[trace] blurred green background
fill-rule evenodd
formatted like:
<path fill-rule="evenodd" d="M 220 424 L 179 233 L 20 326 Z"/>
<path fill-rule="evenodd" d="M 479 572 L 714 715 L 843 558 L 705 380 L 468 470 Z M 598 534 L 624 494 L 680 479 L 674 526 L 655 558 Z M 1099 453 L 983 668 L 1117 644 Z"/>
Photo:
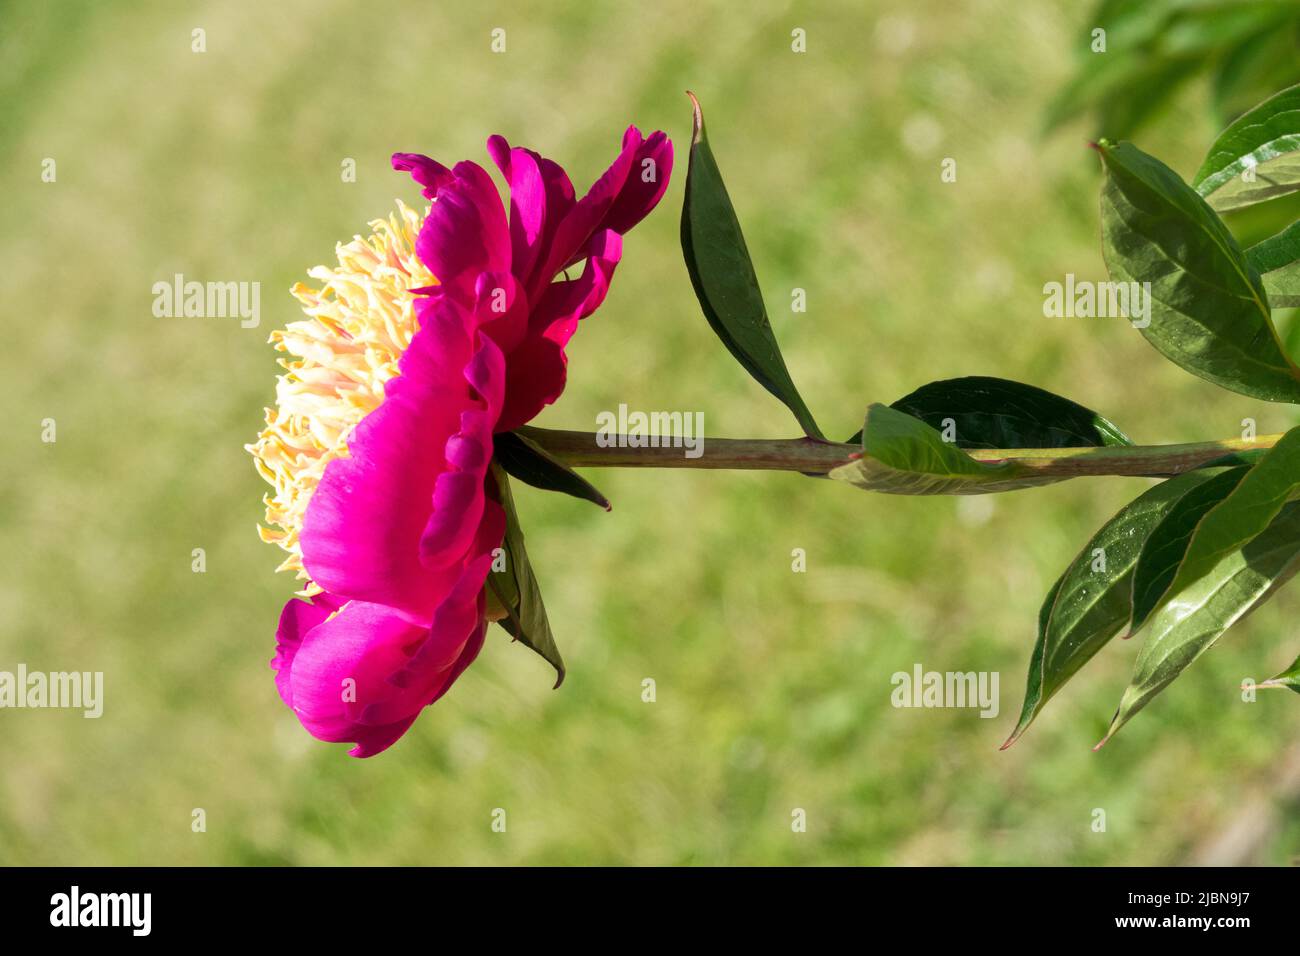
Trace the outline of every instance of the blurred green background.
<path fill-rule="evenodd" d="M 1243 704 L 1239 682 L 1271 676 L 1295 656 L 1299 591 L 1285 592 L 1225 639 L 1100 753 L 1092 753 L 1125 685 L 1137 644 L 1115 641 L 1066 688 L 1013 750 L 996 750 L 1015 722 L 1040 598 L 1094 529 L 1147 482 L 1100 478 L 983 499 L 897 499 L 783 474 L 591 471 L 614 511 L 526 488 L 516 492 L 569 678 L 555 693 L 546 664 L 493 628 L 479 662 L 390 752 L 363 762 L 308 737 L 277 697 L 269 668 L 276 615 L 295 584 L 255 533 L 264 487 L 242 446 L 256 434 L 278 370 L 266 335 L 299 315 L 287 288 L 416 188 L 387 165 L 394 149 L 487 163 L 482 141 L 496 131 L 562 161 L 581 190 L 610 162 L 626 123 L 670 131 L 682 162 L 662 206 L 630 235 L 610 298 L 573 341 L 568 392 L 536 425 L 591 429 L 601 409 L 704 410 L 709 436 L 788 437 L 794 422 L 726 354 L 697 310 L 677 243 L 691 88 L 698 93 L 793 375 L 825 429 L 849 436 L 869 401 L 891 401 L 927 381 L 966 374 L 1002 375 L 1052 389 L 1105 413 L 1141 443 L 1234 436 L 1249 415 L 1263 434 L 1294 425 L 1294 411 L 1232 395 L 1176 369 L 1120 321 L 1043 318 L 1042 285 L 1067 274 L 1102 279 L 1097 204 L 1100 175 L 1082 120 L 1042 138 L 1043 109 L 1071 72 L 1087 15 L 1076 4 L 907 0 L 813 4 L 660 2 L 430 4 L 426 3 L 216 2 L 0 4 L 0 167 L 6 424 L 0 446 L 0 668 L 105 671 L 105 713 L 0 710 L 0 862 L 14 864 L 1034 864 L 1291 863 L 1300 853 L 1300 705 L 1283 691 Z M 150 286 L 178 271 L 190 278 L 262 282 L 262 327 L 243 330 L 235 319 L 155 319 Z M 890 674 L 925 669 L 1000 671 L 1001 714 L 893 708 Z M 1203 86 L 1188 84 L 1136 139 L 1189 177 L 1216 131 Z M 942 158 L 958 160 L 958 182 L 940 182 Z M 789 311 L 792 288 L 807 290 L 808 312 Z M 808 572 L 791 573 L 791 549 L 806 549 Z M 57 420 L 57 443 L 40 442 L 42 419 Z M 807 30 L 807 53 L 791 52 L 791 29 Z M 43 158 L 57 159 L 57 183 L 40 181 Z M 489 51 L 494 27 L 506 29 L 507 53 Z M 207 549 L 207 573 L 190 571 L 194 547 Z M 207 53 L 190 52 L 193 28 L 206 29 Z M 791 809 L 807 811 L 807 833 L 791 832 Z M 340 162 L 356 159 L 357 182 L 340 182 Z M 207 832 L 191 832 L 192 809 L 206 810 Z M 507 810 L 507 832 L 491 831 L 493 809 Z M 641 702 L 644 678 L 657 681 L 657 702 Z"/>

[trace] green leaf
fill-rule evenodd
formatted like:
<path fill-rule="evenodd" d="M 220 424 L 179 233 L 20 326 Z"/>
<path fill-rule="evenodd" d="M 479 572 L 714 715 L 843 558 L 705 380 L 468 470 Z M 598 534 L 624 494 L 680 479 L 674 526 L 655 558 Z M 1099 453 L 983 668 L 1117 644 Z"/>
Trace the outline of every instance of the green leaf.
<path fill-rule="evenodd" d="M 1192 181 L 1197 192 L 1216 210 L 1228 211 L 1271 199 L 1300 189 L 1300 85 L 1280 92 L 1244 114 L 1219 135 Z"/>
<path fill-rule="evenodd" d="M 1287 3 L 1215 2 L 1211 0 L 1119 0 L 1100 4 L 1085 18 L 1083 34 L 1074 42 L 1078 63 L 1076 75 L 1055 99 L 1049 114 L 1049 128 L 1089 110 L 1097 112 L 1099 131 L 1111 137 L 1126 137 L 1172 97 L 1188 79 L 1214 65 L 1233 60 L 1234 66 L 1221 68 L 1217 87 L 1221 101 L 1267 76 L 1297 77 L 1292 45 L 1289 64 L 1282 62 L 1280 72 L 1258 43 L 1259 37 L 1294 34 L 1295 8 Z M 1105 29 L 1106 52 L 1094 52 L 1094 28 Z M 1269 92 L 1291 80 L 1268 87 Z"/>
<path fill-rule="evenodd" d="M 1278 234 L 1255 245 L 1246 250 L 1247 260 L 1253 269 L 1260 274 L 1271 308 L 1288 308 L 1300 306 L 1300 222 L 1296 222 Z"/>
<path fill-rule="evenodd" d="M 1226 51 L 1215 71 L 1212 88 L 1215 111 L 1223 126 L 1227 126 L 1264 99 L 1300 79 L 1300 66 L 1297 62 L 1296 51 L 1300 43 L 1300 21 L 1292 19 L 1246 39 L 1240 45 Z"/>
<path fill-rule="evenodd" d="M 1102 130 L 1113 136 L 1127 135 L 1132 119 L 1141 120 L 1141 115 L 1120 118 L 1112 115 L 1113 107 L 1124 104 L 1123 90 L 1150 90 L 1153 96 L 1130 98 L 1135 109 L 1144 111 L 1145 104 L 1152 99 L 1162 100 L 1169 88 L 1178 86 L 1169 73 L 1181 66 L 1189 77 L 1196 67 L 1191 61 L 1172 61 L 1166 53 L 1155 48 L 1174 13 L 1164 4 L 1138 3 L 1113 0 L 1097 5 L 1087 18 L 1086 27 L 1074 41 L 1078 66 L 1074 75 L 1052 100 L 1047 111 L 1045 126 L 1051 130 L 1089 110 L 1097 110 L 1106 116 Z M 1105 29 L 1107 48 L 1105 53 L 1093 52 L 1094 37 L 1092 31 L 1097 28 Z M 1151 86 L 1151 80 L 1157 77 L 1166 78 L 1165 86 Z M 1116 125 L 1123 118 L 1123 126 Z"/>
<path fill-rule="evenodd" d="M 940 433 L 921 420 L 877 402 L 869 407 L 862 434 L 862 456 L 829 471 L 828 476 L 867 490 L 906 495 L 978 494 L 1004 491 L 1063 480 L 1038 476 L 1031 469 L 1014 462 L 983 463 L 972 458 L 955 445 L 944 441 Z"/>
<path fill-rule="evenodd" d="M 524 538 L 505 470 L 494 461 L 492 469 L 500 501 L 506 512 L 507 524 L 503 547 L 505 551 L 505 571 L 491 571 L 488 581 L 489 587 L 506 614 L 498 623 L 517 640 L 534 651 L 554 667 L 557 677 L 554 687 L 558 688 L 565 678 L 565 667 L 551 630 L 538 583 L 531 567 L 524 544 Z"/>
<path fill-rule="evenodd" d="M 1211 570 L 1163 604 L 1152 620 L 1148 637 L 1139 654 L 1132 679 L 1100 747 L 1234 624 L 1278 590 L 1274 585 L 1294 574 L 1300 554 L 1300 503 L 1287 504 L 1268 527 L 1243 547 L 1224 556 Z"/>
<path fill-rule="evenodd" d="M 1116 426 L 1098 414 L 1072 401 L 1034 386 L 993 377 L 971 376 L 933 382 L 892 403 L 891 407 L 913 416 L 942 431 L 950 419 L 954 429 L 954 444 L 961 448 L 1019 448 L 1084 447 L 1133 444 Z"/>
<path fill-rule="evenodd" d="M 694 106 L 694 127 L 681 223 L 681 243 L 690 278 L 704 315 L 718 337 L 749 374 L 790 409 L 807 435 L 818 438 L 824 437 L 792 381 L 773 332 L 739 222 L 707 140 L 700 106 L 693 94 L 689 94 Z"/>
<path fill-rule="evenodd" d="M 1149 283 L 1147 326 L 1140 331 L 1165 356 L 1192 373 L 1232 391 L 1267 400 L 1300 403 L 1300 373 L 1287 356 L 1274 329 L 1264 287 L 1232 234 L 1204 201 L 1167 166 L 1128 143 L 1112 144 L 1104 142 L 1097 144 L 1108 176 L 1102 192 L 1103 249 L 1112 281 Z"/>
<path fill-rule="evenodd" d="M 1207 512 L 1197 525 L 1164 600 L 1178 602 L 1181 592 L 1207 574 L 1227 557 L 1265 530 L 1286 504 L 1295 498 L 1300 487 L 1300 427 L 1289 430 L 1255 467 L 1249 468 L 1230 493 Z"/>
<path fill-rule="evenodd" d="M 1300 657 L 1298 657 L 1288 668 L 1277 675 L 1256 685 L 1261 688 L 1270 687 L 1286 687 L 1300 694 Z"/>
<path fill-rule="evenodd" d="M 497 434 L 494 438 L 494 457 L 508 474 L 527 484 L 541 489 L 561 492 L 596 504 L 608 511 L 612 509 L 610 503 L 593 485 L 524 434 L 517 431 Z"/>
<path fill-rule="evenodd" d="M 1024 701 L 1018 724 L 1001 749 L 1011 746 L 1026 730 L 1052 696 L 1129 621 L 1132 610 L 1132 583 L 1134 570 L 1146 539 L 1178 502 L 1214 478 L 1214 471 L 1191 471 L 1154 486 L 1115 514 L 1091 539 L 1051 589 L 1040 610 L 1037 640 L 1030 659 Z"/>
<path fill-rule="evenodd" d="M 1130 635 L 1141 629 L 1159 605 L 1174 579 L 1200 521 L 1232 492 L 1250 469 L 1244 466 L 1220 470 L 1199 470 L 1191 474 L 1208 472 L 1210 479 L 1183 496 L 1169 508 L 1157 527 L 1151 530 L 1144 544 L 1134 571 L 1132 586 L 1132 619 Z"/>

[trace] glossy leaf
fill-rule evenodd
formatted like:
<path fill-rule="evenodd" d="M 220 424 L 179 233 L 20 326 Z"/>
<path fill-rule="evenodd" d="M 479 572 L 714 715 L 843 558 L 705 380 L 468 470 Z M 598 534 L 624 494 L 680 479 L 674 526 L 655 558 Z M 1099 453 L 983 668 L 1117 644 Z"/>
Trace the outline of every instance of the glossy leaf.
<path fill-rule="evenodd" d="M 1204 201 L 1167 166 L 1128 143 L 1110 144 L 1103 141 L 1098 147 L 1108 176 L 1102 192 L 1103 250 L 1112 281 L 1150 283 L 1149 322 L 1141 333 L 1165 356 L 1187 370 L 1232 391 L 1267 400 L 1300 403 L 1300 373 L 1286 355 L 1274 329 L 1264 287 L 1234 237 Z"/>
<path fill-rule="evenodd" d="M 489 587 L 507 615 L 497 622 L 514 638 L 534 651 L 554 667 L 557 675 L 555 687 L 559 687 L 565 676 L 565 667 L 551 630 L 539 586 L 528 558 L 522 532 L 506 472 L 499 464 L 494 462 L 492 469 L 500 501 L 507 513 L 507 527 L 503 545 L 505 552 L 505 570 L 492 572 L 488 578 Z"/>
<path fill-rule="evenodd" d="M 1133 676 L 1101 746 L 1213 644 L 1226 630 L 1277 591 L 1274 583 L 1293 574 L 1300 557 L 1300 502 L 1286 505 L 1269 526 L 1242 548 L 1223 557 L 1210 571 L 1166 601 L 1152 619 L 1149 634 L 1139 654 Z"/>
<path fill-rule="evenodd" d="M 1132 589 L 1132 614 L 1131 633 L 1138 631 L 1156 610 L 1175 577 L 1198 525 L 1208 512 L 1224 500 L 1238 485 L 1250 468 L 1243 466 L 1221 470 L 1205 470 L 1212 478 L 1193 489 L 1172 505 L 1159 524 L 1149 534 L 1134 570 Z"/>
<path fill-rule="evenodd" d="M 691 282 L 707 321 L 726 347 L 752 377 L 790 408 L 807 435 L 819 438 L 824 437 L 792 381 L 773 332 L 739 222 L 706 136 L 701 109 L 693 94 L 694 128 L 681 222 L 681 243 Z"/>
<path fill-rule="evenodd" d="M 521 432 L 505 432 L 494 436 L 494 457 L 509 475 L 534 487 L 564 493 L 596 504 L 608 511 L 612 508 L 609 501 L 589 482 Z"/>
<path fill-rule="evenodd" d="M 1030 658 L 1024 702 L 1018 724 L 1001 749 L 1006 749 L 1022 735 L 1051 697 L 1129 621 L 1132 610 L 1132 576 L 1145 540 L 1179 501 L 1211 480 L 1217 472 L 1207 470 L 1188 472 L 1154 486 L 1115 514 L 1089 541 L 1052 588 L 1040 610 L 1037 640 Z"/>
<path fill-rule="evenodd" d="M 1276 235 L 1257 244 L 1246 250 L 1247 259 L 1253 269 L 1259 273 L 1271 308 L 1287 308 L 1300 306 L 1300 222 L 1296 222 Z"/>
<path fill-rule="evenodd" d="M 975 460 L 955 445 L 944 441 L 940 433 L 919 419 L 879 403 L 869 406 L 862 434 L 863 456 L 829 471 L 828 477 L 868 490 L 895 494 L 918 495 L 991 493 L 1053 482 L 1061 478 L 1043 478 L 1024 466 L 1013 462 L 985 463 Z"/>
<path fill-rule="evenodd" d="M 919 419 L 941 431 L 951 419 L 954 431 L 954 444 L 961 448 L 1024 448 L 1083 447 L 1133 444 L 1120 430 L 1105 418 L 1077 403 L 1035 386 L 993 377 L 971 376 L 929 383 L 893 403 L 891 407 Z"/>
<path fill-rule="evenodd" d="M 1228 211 L 1271 199 L 1300 189 L 1300 85 L 1277 94 L 1244 114 L 1219 135 L 1192 181 L 1193 186 L 1215 210 Z"/>
<path fill-rule="evenodd" d="M 1300 657 L 1298 657 L 1286 670 L 1267 680 L 1259 683 L 1257 687 L 1286 687 L 1297 693 L 1300 693 Z"/>
<path fill-rule="evenodd" d="M 1250 468 L 1229 495 L 1207 513 L 1198 525 L 1170 588 L 1169 597 L 1174 598 L 1186 587 L 1206 574 L 1226 557 L 1263 531 L 1300 489 L 1300 428 L 1294 428 L 1283 436 L 1255 467 Z"/>

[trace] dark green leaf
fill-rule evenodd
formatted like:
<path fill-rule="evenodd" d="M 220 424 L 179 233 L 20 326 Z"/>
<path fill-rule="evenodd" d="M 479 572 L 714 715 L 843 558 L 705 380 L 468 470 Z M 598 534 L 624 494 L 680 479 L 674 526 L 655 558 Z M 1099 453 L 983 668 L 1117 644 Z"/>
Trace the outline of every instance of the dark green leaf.
<path fill-rule="evenodd" d="M 1132 616 L 1131 633 L 1138 631 L 1157 608 L 1175 577 L 1197 527 L 1206 514 L 1230 494 L 1250 469 L 1242 466 L 1224 470 L 1202 469 L 1191 474 L 1210 474 L 1210 479 L 1192 490 L 1171 506 L 1158 525 L 1150 531 L 1134 570 L 1132 589 Z"/>
<path fill-rule="evenodd" d="M 975 460 L 953 444 L 944 441 L 940 433 L 925 423 L 905 413 L 877 403 L 869 407 L 862 434 L 863 453 L 861 457 L 831 470 L 827 476 L 867 490 L 906 495 L 979 494 L 1004 491 L 1062 480 L 1037 476 L 1032 470 L 1013 462 L 985 463 Z"/>
<path fill-rule="evenodd" d="M 951 419 L 954 430 L 954 444 L 961 448 L 1024 448 L 1083 447 L 1133 444 L 1116 426 L 1098 414 L 1072 401 L 1034 386 L 993 377 L 971 376 L 929 383 L 895 402 L 890 407 L 909 414 L 942 431 Z"/>
<path fill-rule="evenodd" d="M 521 432 L 504 432 L 494 436 L 494 456 L 508 474 L 534 487 L 563 493 L 592 502 L 609 511 L 611 507 L 607 499 L 590 483 Z"/>
<path fill-rule="evenodd" d="M 1129 621 L 1132 610 L 1132 575 L 1146 538 L 1178 502 L 1214 477 L 1214 471 L 1192 471 L 1155 485 L 1116 514 L 1091 539 L 1052 588 L 1040 610 L 1038 634 L 1028 670 L 1025 698 L 1019 722 L 1003 747 L 1004 750 L 1019 738 L 1053 695 Z"/>
<path fill-rule="evenodd" d="M 704 315 L 719 338 L 750 375 L 791 409 L 806 434 L 818 438 L 824 437 L 792 381 L 775 338 L 739 222 L 708 142 L 698 101 L 690 93 L 694 109 L 694 128 L 681 222 L 681 243 L 691 281 Z"/>
<path fill-rule="evenodd" d="M 1285 670 L 1277 675 L 1256 685 L 1260 687 L 1286 687 L 1300 694 L 1300 656 L 1295 661 Z"/>
<path fill-rule="evenodd" d="M 1253 269 L 1259 273 L 1272 309 L 1300 306 L 1300 222 L 1296 222 L 1280 233 L 1246 250 L 1247 259 Z"/>
<path fill-rule="evenodd" d="M 1267 200 L 1300 189 L 1300 85 L 1277 94 L 1241 116 L 1218 137 L 1191 183 L 1215 210 L 1227 211 Z"/>
<path fill-rule="evenodd" d="M 534 651 L 554 667 L 557 675 L 555 687 L 559 687 L 565 676 L 565 667 L 551 630 L 538 583 L 531 567 L 524 544 L 524 539 L 505 470 L 495 462 L 491 468 L 500 501 L 506 512 L 507 526 L 503 546 L 505 553 L 505 569 L 489 574 L 489 586 L 507 615 L 498 622 L 514 638 Z"/>
<path fill-rule="evenodd" d="M 1099 747 L 1219 639 L 1220 635 L 1276 591 L 1275 583 L 1292 575 L 1300 558 L 1300 503 L 1287 504 L 1267 528 L 1241 548 L 1224 556 L 1212 569 L 1164 603 L 1151 621 L 1149 634 L 1139 654 L 1132 679 Z"/>
<path fill-rule="evenodd" d="M 1227 389 L 1266 400 L 1300 403 L 1300 386 L 1297 370 L 1285 353 L 1273 327 L 1266 292 L 1235 239 L 1207 204 L 1169 168 L 1126 142 L 1116 145 L 1103 142 L 1097 146 L 1108 174 L 1102 193 L 1103 247 L 1112 281 L 1150 283 L 1148 324 L 1140 331 L 1160 352 L 1185 369 Z"/>

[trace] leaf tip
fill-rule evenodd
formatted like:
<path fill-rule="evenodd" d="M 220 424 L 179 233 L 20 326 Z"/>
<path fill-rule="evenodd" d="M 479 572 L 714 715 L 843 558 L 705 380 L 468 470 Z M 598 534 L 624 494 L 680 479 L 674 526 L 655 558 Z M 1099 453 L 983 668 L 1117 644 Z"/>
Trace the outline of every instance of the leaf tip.
<path fill-rule="evenodd" d="M 693 112 L 693 120 L 692 143 L 699 143 L 703 138 L 703 123 L 702 110 L 697 97 L 692 91 L 687 90 L 686 93 L 692 104 Z"/>
<path fill-rule="evenodd" d="M 1103 748 L 1120 728 L 1127 721 L 1127 717 L 1121 720 L 1121 712 L 1117 710 L 1104 736 L 1092 749 L 1093 752 L 1098 752 Z"/>

